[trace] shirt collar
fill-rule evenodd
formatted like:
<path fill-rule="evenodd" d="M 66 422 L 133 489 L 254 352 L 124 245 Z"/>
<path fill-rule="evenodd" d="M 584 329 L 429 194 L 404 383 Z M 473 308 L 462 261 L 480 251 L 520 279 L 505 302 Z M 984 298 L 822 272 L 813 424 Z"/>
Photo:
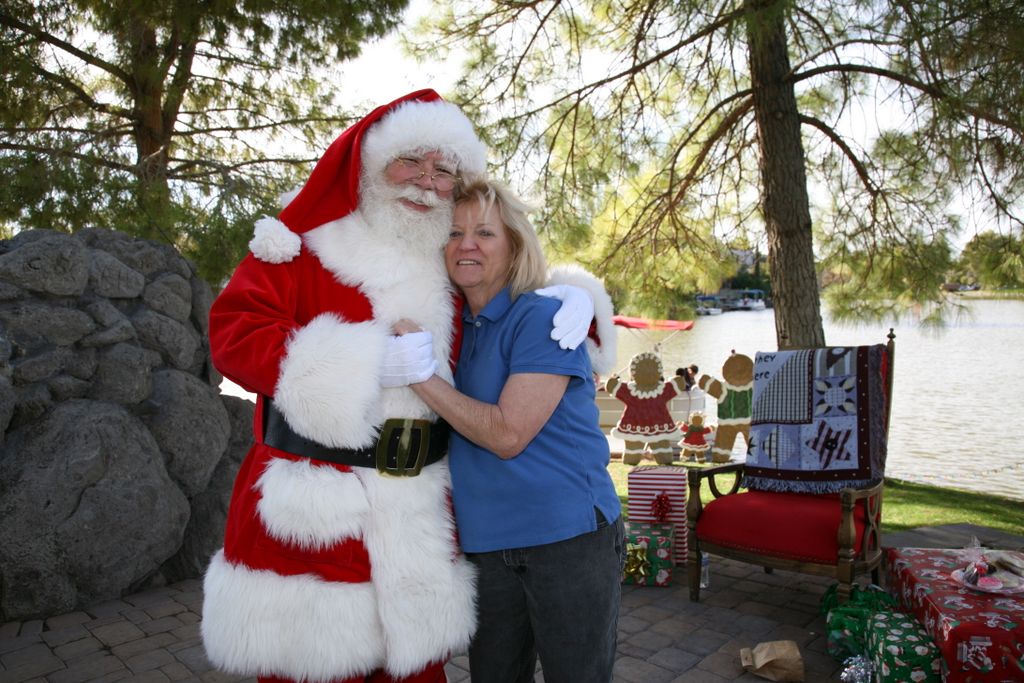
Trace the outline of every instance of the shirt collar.
<path fill-rule="evenodd" d="M 508 310 L 512 304 L 509 288 L 504 287 L 489 301 L 477 317 L 486 319 L 492 322 L 499 320 Z M 465 306 L 463 310 L 463 320 L 467 322 L 473 322 L 474 318 L 468 306 Z"/>

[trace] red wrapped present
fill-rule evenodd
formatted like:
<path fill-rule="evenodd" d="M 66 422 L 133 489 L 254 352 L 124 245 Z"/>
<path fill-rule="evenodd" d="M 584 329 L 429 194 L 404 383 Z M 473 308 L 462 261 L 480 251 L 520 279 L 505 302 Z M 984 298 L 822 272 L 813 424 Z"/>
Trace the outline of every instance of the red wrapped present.
<path fill-rule="evenodd" d="M 935 641 L 942 656 L 942 680 L 946 683 L 1003 683 L 1024 681 L 1024 594 L 1008 595 L 981 592 L 964 586 L 951 578 L 954 572 L 963 568 L 966 563 L 963 549 L 889 548 L 887 552 L 887 576 L 889 589 L 897 598 L 904 610 L 913 614 Z"/>
<path fill-rule="evenodd" d="M 686 564 L 688 551 L 686 510 L 687 498 L 687 468 L 675 466 L 640 466 L 632 469 L 627 476 L 627 491 L 628 499 L 627 510 L 629 522 L 642 522 L 652 524 L 671 524 L 674 528 L 674 564 Z"/>

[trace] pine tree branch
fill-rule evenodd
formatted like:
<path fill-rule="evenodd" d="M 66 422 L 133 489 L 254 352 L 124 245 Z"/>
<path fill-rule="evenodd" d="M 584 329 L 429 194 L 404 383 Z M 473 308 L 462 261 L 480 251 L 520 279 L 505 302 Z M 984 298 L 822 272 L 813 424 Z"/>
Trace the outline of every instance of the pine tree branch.
<path fill-rule="evenodd" d="M 839 73 L 863 73 L 894 81 L 919 91 L 935 99 L 946 102 L 963 112 L 980 119 L 1006 128 L 1019 134 L 1024 133 L 1024 129 L 1020 122 L 1015 122 L 964 102 L 957 94 L 948 92 L 940 85 L 928 83 L 904 74 L 886 68 L 846 63 L 839 63 L 810 69 L 794 74 L 791 79 L 794 83 L 804 81 L 819 75 Z"/>
<path fill-rule="evenodd" d="M 126 84 L 130 84 L 131 76 L 117 65 L 102 59 L 91 53 L 85 51 L 43 30 L 19 20 L 4 10 L 0 10 L 0 24 L 34 37 L 67 53 L 76 57 L 85 63 L 103 70 Z"/>
<path fill-rule="evenodd" d="M 854 167 L 866 190 L 872 197 L 876 197 L 880 191 L 873 181 L 867 168 L 845 140 L 830 126 L 816 117 L 800 113 L 798 120 L 819 130 L 837 146 Z"/>

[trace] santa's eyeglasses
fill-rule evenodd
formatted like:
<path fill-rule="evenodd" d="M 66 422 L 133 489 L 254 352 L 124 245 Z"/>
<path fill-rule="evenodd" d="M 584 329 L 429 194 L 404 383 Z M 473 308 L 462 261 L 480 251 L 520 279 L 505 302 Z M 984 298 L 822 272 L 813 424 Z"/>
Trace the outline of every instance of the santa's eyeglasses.
<path fill-rule="evenodd" d="M 398 178 L 402 182 L 411 182 L 416 181 L 425 176 L 430 178 L 436 190 L 445 192 L 453 190 L 459 181 L 459 177 L 448 171 L 438 170 L 431 172 L 424 169 L 422 161 L 416 159 L 399 157 L 394 162 Z"/>

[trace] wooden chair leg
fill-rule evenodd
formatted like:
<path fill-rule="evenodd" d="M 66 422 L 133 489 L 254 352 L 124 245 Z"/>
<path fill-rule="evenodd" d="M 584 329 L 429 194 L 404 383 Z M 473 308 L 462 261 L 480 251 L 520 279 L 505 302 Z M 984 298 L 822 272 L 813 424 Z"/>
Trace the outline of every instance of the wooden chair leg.
<path fill-rule="evenodd" d="M 690 600 L 692 602 L 699 602 L 700 592 L 701 552 L 699 542 L 695 537 L 691 536 L 692 540 L 689 545 L 687 557 L 687 577 Z"/>

